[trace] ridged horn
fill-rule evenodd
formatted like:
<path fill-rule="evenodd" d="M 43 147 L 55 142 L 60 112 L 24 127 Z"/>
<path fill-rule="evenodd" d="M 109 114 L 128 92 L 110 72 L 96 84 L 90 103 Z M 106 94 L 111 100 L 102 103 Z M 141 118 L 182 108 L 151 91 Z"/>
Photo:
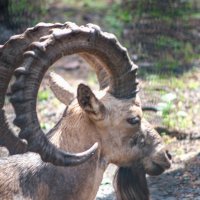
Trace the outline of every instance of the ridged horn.
<path fill-rule="evenodd" d="M 61 24 L 52 24 L 39 23 L 35 27 L 27 29 L 24 33 L 20 35 L 16 35 L 10 38 L 4 45 L 0 45 L 0 145 L 8 148 L 10 154 L 15 154 L 27 152 L 27 148 L 26 144 L 17 137 L 12 129 L 10 128 L 6 118 L 5 113 L 3 108 L 5 99 L 6 92 L 14 70 L 18 67 L 23 59 L 23 53 L 28 46 L 34 41 L 36 41 L 42 36 L 48 34 L 49 30 L 57 27 L 61 28 L 65 26 Z"/>
<path fill-rule="evenodd" d="M 103 43 L 101 45 L 102 49 L 105 53 L 111 60 L 111 62 L 108 62 L 103 58 L 95 53 L 82 52 L 78 54 L 87 61 L 94 69 L 97 75 L 98 80 L 100 85 L 100 89 L 104 89 L 105 87 L 110 86 L 109 90 L 111 94 L 117 98 L 122 99 L 130 98 L 134 97 L 138 91 L 138 86 L 137 88 L 138 83 L 136 77 L 138 66 L 134 64 L 131 60 L 129 56 L 126 48 L 122 46 L 114 35 L 106 32 L 102 32 L 100 27 L 96 25 L 92 24 L 87 24 L 87 27 L 95 31 L 97 35 L 99 34 L 104 36 L 105 39 L 108 44 L 107 46 Z M 73 23 L 68 23 L 69 28 L 73 30 L 80 29 L 77 25 Z"/>
<path fill-rule="evenodd" d="M 70 105 L 68 104 L 73 100 L 75 96 L 75 92 L 71 86 L 70 86 L 68 82 L 64 80 L 61 76 L 53 72 L 52 71 L 49 75 L 49 84 L 52 91 L 56 97 L 59 101 L 66 105 Z"/>
<path fill-rule="evenodd" d="M 23 34 L 14 36 L 10 38 L 8 42 L 4 45 L 0 45 L 0 145 L 8 148 L 10 154 L 26 153 L 29 148 L 26 143 L 21 140 L 15 135 L 14 131 L 10 128 L 5 115 L 4 109 L 3 109 L 7 88 L 12 76 L 15 69 L 19 67 L 23 58 L 23 53 L 32 42 L 37 40 L 41 37 L 48 34 L 49 30 L 53 28 L 58 28 L 62 29 L 66 25 L 57 23 L 53 24 L 40 23 L 32 28 L 27 29 Z M 82 153 L 76 154 L 68 154 L 64 152 L 59 153 L 55 151 L 57 153 L 56 156 L 59 161 L 59 156 L 65 159 L 65 166 L 70 165 L 76 165 L 84 162 L 88 159 L 93 155 L 97 148 L 97 144 L 94 144 L 90 149 Z M 17 91 L 19 88 L 23 88 L 24 86 L 17 83 L 12 88 L 13 91 Z M 42 151 L 38 150 L 37 152 L 42 156 Z M 27 72 L 21 70 L 20 74 L 21 73 L 27 74 Z M 44 137 L 44 141 L 48 144 L 48 140 Z"/>
<path fill-rule="evenodd" d="M 22 64 L 16 71 L 16 81 L 13 87 L 13 93 L 11 100 L 15 109 L 16 115 L 17 116 L 14 123 L 21 128 L 20 137 L 26 139 L 29 145 L 28 147 L 30 151 L 37 152 L 39 153 L 44 161 L 51 162 L 57 165 L 66 166 L 66 154 L 56 149 L 53 145 L 49 143 L 40 127 L 37 116 L 36 109 L 36 102 L 38 90 L 43 77 L 50 66 L 62 56 L 74 54 L 91 54 L 95 59 L 100 61 L 107 72 L 110 76 L 109 92 L 117 98 L 122 99 L 135 97 L 137 90 L 137 83 L 135 79 L 137 68 L 137 66 L 132 63 L 125 48 L 121 46 L 114 35 L 102 31 L 95 25 L 80 26 L 80 27 L 72 23 L 65 23 L 66 27 L 64 29 L 56 28 L 52 29 L 51 34 L 44 36 L 37 42 L 33 42 L 30 47 L 24 54 L 24 58 Z"/>

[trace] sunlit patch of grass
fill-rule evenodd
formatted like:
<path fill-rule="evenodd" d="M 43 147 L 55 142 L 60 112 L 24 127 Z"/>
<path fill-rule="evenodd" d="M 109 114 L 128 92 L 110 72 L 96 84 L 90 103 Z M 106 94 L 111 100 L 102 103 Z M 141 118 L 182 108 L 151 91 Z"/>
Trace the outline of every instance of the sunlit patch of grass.
<path fill-rule="evenodd" d="M 188 87 L 190 89 L 194 90 L 198 88 L 199 86 L 200 88 L 200 83 L 196 81 L 192 80 L 189 80 Z"/>
<path fill-rule="evenodd" d="M 162 121 L 163 125 L 169 128 L 175 129 L 179 129 L 183 130 L 187 128 L 192 126 L 192 119 L 191 115 L 188 114 L 188 111 L 185 111 L 183 107 L 184 102 L 180 100 L 179 101 L 178 95 L 177 97 L 175 93 L 167 93 L 161 97 L 161 102 L 158 103 L 158 108 L 159 110 L 158 115 L 162 117 Z"/>
<path fill-rule="evenodd" d="M 152 89 L 154 89 L 158 87 L 163 88 L 169 87 L 170 90 L 174 89 L 175 90 L 180 90 L 182 91 L 188 89 L 198 89 L 196 88 L 200 87 L 200 83 L 199 82 L 192 79 L 190 79 L 191 74 L 196 72 L 192 70 L 192 71 L 184 73 L 182 76 L 176 76 L 172 73 L 160 74 L 149 74 L 143 75 L 143 76 L 147 82 L 148 85 L 152 87 Z M 186 82 L 187 79 L 187 84 Z"/>
<path fill-rule="evenodd" d="M 176 99 L 176 95 L 173 93 L 169 93 L 164 95 L 161 97 L 161 102 L 157 103 L 159 104 L 157 105 L 159 110 L 158 115 L 160 115 L 161 116 L 163 120 L 163 124 L 168 127 L 174 126 L 174 121 L 172 121 L 170 115 L 171 111 L 175 108 L 174 99 Z"/>
<path fill-rule="evenodd" d="M 184 111 L 179 111 L 177 112 L 171 112 L 167 115 L 164 115 L 163 118 L 163 123 L 166 127 L 174 129 L 183 130 L 192 126 L 192 120 L 190 116 Z M 179 113 L 181 113 L 186 113 L 183 115 Z M 175 108 L 174 110 L 176 110 Z"/>
<path fill-rule="evenodd" d="M 194 126 L 193 122 L 193 118 L 195 114 L 197 114 L 200 109 L 200 105 L 193 105 L 192 99 L 191 101 L 189 97 L 187 97 L 188 91 L 192 92 L 198 90 L 200 87 L 200 82 L 193 76 L 198 76 L 195 69 L 189 72 L 185 73 L 181 76 L 177 76 L 165 74 L 159 75 L 158 74 L 154 75 L 147 75 L 145 78 L 145 89 L 151 92 L 154 97 L 157 92 L 157 102 L 155 106 L 160 110 L 157 113 L 158 117 L 162 119 L 162 125 L 166 127 L 171 129 L 175 129 L 181 131 L 189 129 Z"/>
<path fill-rule="evenodd" d="M 175 77 L 171 77 L 170 79 L 169 77 L 169 84 L 167 85 L 169 85 L 171 89 L 183 90 L 187 88 L 187 85 L 185 84 L 185 80 L 184 80 L 180 78 Z M 167 83 L 167 80 L 166 81 Z"/>

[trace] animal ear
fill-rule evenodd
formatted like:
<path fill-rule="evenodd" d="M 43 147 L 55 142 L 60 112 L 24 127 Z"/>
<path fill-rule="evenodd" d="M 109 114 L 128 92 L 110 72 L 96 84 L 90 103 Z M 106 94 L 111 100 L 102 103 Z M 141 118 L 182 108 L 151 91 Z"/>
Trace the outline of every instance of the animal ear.
<path fill-rule="evenodd" d="M 106 110 L 104 105 L 103 104 L 100 100 L 98 100 L 89 87 L 83 84 L 81 84 L 78 86 L 77 95 L 78 102 L 80 106 L 85 112 L 89 114 L 89 116 L 93 118 L 94 119 L 99 120 L 104 118 L 105 114 L 105 110 Z"/>
<path fill-rule="evenodd" d="M 59 75 L 53 72 L 52 71 L 49 75 L 49 84 L 52 91 L 58 100 L 64 104 L 67 105 L 74 99 L 75 95 L 72 87 Z"/>

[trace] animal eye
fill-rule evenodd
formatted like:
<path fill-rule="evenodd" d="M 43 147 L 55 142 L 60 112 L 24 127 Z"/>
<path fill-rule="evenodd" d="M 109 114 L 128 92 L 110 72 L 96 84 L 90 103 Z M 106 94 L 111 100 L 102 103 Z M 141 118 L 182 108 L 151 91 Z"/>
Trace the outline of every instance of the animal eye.
<path fill-rule="evenodd" d="M 132 118 L 128 118 L 127 121 L 129 124 L 134 125 L 140 123 L 140 118 L 138 117 L 134 117 Z"/>

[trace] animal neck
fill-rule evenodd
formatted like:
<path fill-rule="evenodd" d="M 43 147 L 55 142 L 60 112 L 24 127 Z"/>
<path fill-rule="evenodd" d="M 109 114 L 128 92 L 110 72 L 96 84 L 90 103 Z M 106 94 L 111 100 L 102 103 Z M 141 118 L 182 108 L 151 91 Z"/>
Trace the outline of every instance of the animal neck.
<path fill-rule="evenodd" d="M 56 127 L 50 139 L 52 143 L 56 145 L 58 147 L 66 151 L 76 152 L 80 152 L 86 150 L 96 142 L 100 143 L 100 139 L 98 135 L 97 131 L 95 127 L 85 113 L 79 109 L 76 110 L 78 111 L 69 112 L 65 113 Z"/>
<path fill-rule="evenodd" d="M 78 188 L 76 189 L 77 184 L 73 185 L 69 188 L 74 188 L 74 190 L 78 190 L 79 194 L 81 198 L 79 199 L 88 200 L 93 200 L 95 197 L 103 177 L 103 173 L 108 165 L 101 156 L 101 141 L 95 126 L 91 123 L 90 119 L 85 116 L 86 114 L 82 112 L 70 112 L 63 116 L 62 120 L 58 124 L 53 133 L 51 138 L 51 142 L 55 144 L 59 148 L 69 152 L 81 152 L 87 149 L 92 146 L 96 142 L 98 142 L 99 146 L 97 153 L 85 163 L 75 167 L 69 168 L 62 168 L 63 173 L 67 180 L 70 180 L 70 176 L 73 175 L 73 179 L 84 184 L 79 184 Z"/>

